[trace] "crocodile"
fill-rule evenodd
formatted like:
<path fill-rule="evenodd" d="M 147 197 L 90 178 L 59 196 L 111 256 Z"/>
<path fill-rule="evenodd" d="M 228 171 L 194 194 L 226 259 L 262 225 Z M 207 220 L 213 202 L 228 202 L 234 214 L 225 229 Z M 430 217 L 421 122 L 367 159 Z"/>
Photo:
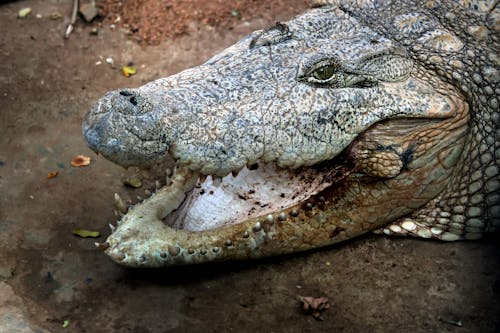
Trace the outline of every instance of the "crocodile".
<path fill-rule="evenodd" d="M 115 194 L 121 217 L 105 242 L 95 244 L 120 265 L 136 267 L 155 267 L 274 256 L 322 247 L 370 232 L 451 241 L 477 239 L 500 228 L 500 126 L 498 106 L 500 8 L 497 1 L 439 0 L 412 1 L 350 0 L 346 1 L 321 1 L 296 18 L 250 34 L 201 65 L 138 87 L 107 92 L 90 110 L 83 121 L 83 132 L 90 148 L 121 166 L 153 167 L 169 160 L 176 166 L 163 169 L 166 174 L 159 189 L 143 201 L 129 207 Z"/>

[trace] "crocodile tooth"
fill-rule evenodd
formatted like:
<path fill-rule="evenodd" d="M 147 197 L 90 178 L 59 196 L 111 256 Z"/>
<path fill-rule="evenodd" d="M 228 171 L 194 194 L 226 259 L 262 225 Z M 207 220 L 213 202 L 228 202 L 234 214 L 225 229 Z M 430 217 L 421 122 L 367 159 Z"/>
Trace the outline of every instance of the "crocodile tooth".
<path fill-rule="evenodd" d="M 172 176 L 173 172 L 171 168 L 166 168 L 166 176 L 168 177 Z"/>
<path fill-rule="evenodd" d="M 110 246 L 108 242 L 100 243 L 96 242 L 94 243 L 97 248 L 103 251 L 105 251 Z"/>
<path fill-rule="evenodd" d="M 113 211 L 116 218 L 121 218 L 122 214 L 116 209 Z"/>
<path fill-rule="evenodd" d="M 127 207 L 121 197 L 120 197 L 118 193 L 115 193 L 114 195 L 115 205 L 119 212 L 126 213 L 127 213 L 128 210 Z"/>
<path fill-rule="evenodd" d="M 116 229 L 116 227 L 112 224 L 110 222 L 109 226 L 111 230 L 111 232 L 114 232 Z"/>
<path fill-rule="evenodd" d="M 157 191 L 159 188 L 161 188 L 161 185 L 159 181 L 157 179 L 155 182 L 155 187 Z"/>
<path fill-rule="evenodd" d="M 139 202 L 142 202 L 144 200 L 143 197 L 138 195 L 137 197 L 136 197 Z"/>
<path fill-rule="evenodd" d="M 215 187 L 217 187 L 221 184 L 222 180 L 222 178 L 217 176 L 212 176 L 212 182 Z"/>
<path fill-rule="evenodd" d="M 150 194 L 152 194 L 150 190 L 147 189 L 144 191 L 146 196 L 148 197 L 152 195 Z"/>
<path fill-rule="evenodd" d="M 166 176 L 165 178 L 166 186 L 170 186 L 172 182 L 171 179 L 171 177 L 167 175 Z"/>

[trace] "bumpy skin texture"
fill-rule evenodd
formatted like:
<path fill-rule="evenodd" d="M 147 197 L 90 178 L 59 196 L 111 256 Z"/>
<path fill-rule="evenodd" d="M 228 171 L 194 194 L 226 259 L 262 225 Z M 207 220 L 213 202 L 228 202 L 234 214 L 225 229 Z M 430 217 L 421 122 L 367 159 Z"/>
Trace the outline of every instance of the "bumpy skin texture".
<path fill-rule="evenodd" d="M 120 165 L 146 166 L 169 155 L 177 161 L 178 169 L 166 186 L 144 202 L 131 208 L 118 223 L 118 227 L 101 247 L 117 262 L 131 266 L 160 266 L 220 260 L 251 258 L 300 251 L 335 243 L 374 230 L 388 234 L 406 235 L 447 240 L 474 239 L 500 226 L 500 158 L 498 100 L 498 35 L 500 10 L 494 1 L 409 1 L 401 2 L 360 0 L 327 3 L 283 24 L 252 34 L 202 65 L 147 84 L 139 88 L 109 92 L 93 107 L 84 121 L 83 130 L 90 147 Z M 325 184 L 306 198 L 229 224 L 222 222 L 199 231 L 170 228 L 161 220 L 193 200 L 194 186 L 216 190 L 214 184 L 203 181 L 204 176 L 225 177 L 221 186 L 226 189 L 230 175 L 256 163 L 274 166 L 278 175 L 300 174 L 309 168 Z"/>

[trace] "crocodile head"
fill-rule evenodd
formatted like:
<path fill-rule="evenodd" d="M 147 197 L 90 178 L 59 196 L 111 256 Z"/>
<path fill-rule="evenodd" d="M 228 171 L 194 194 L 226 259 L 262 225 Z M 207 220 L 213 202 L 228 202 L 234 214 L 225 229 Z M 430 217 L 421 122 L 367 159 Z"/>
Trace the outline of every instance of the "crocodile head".
<path fill-rule="evenodd" d="M 169 157 L 176 161 L 175 172 L 167 174 L 166 184 L 148 199 L 130 208 L 106 242 L 100 245 L 118 263 L 131 266 L 160 266 L 219 260 L 261 257 L 310 249 L 341 241 L 381 227 L 416 212 L 435 198 L 443 191 L 462 151 L 468 115 L 467 105 L 455 88 L 435 76 L 430 75 L 395 42 L 362 25 L 354 18 L 336 8 L 326 7 L 311 10 L 291 21 L 250 35 L 202 65 L 136 88 L 108 92 L 91 110 L 83 123 L 83 131 L 90 147 L 119 165 L 144 167 Z"/>

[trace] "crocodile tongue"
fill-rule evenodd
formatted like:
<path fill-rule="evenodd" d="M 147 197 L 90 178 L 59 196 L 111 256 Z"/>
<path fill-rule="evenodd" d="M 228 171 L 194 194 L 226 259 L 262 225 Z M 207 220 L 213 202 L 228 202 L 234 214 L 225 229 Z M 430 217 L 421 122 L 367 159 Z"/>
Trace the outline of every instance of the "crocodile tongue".
<path fill-rule="evenodd" d="M 321 191 L 332 184 L 329 174 L 313 168 L 305 168 L 301 170 L 292 170 L 280 169 L 274 165 L 260 163 L 248 168 L 244 168 L 236 175 L 229 175 L 220 180 L 210 176 L 202 183 L 198 182 L 196 186 L 188 195 L 186 199 L 175 211 L 167 216 L 164 221 L 169 225 L 178 229 L 185 229 L 195 231 L 202 231 L 220 227 L 225 225 L 236 224 L 249 219 L 277 212 L 304 201 L 311 196 Z"/>

